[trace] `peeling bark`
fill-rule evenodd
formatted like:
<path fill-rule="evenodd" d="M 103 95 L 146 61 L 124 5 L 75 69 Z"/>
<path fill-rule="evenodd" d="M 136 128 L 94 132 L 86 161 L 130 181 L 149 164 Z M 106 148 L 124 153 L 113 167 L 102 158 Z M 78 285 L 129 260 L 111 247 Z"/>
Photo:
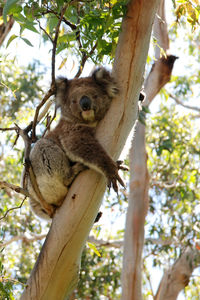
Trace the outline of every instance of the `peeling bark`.
<path fill-rule="evenodd" d="M 86 170 L 79 175 L 73 183 L 63 204 L 56 212 L 49 232 L 39 257 L 28 281 L 27 286 L 20 300 L 33 300 L 66 299 L 77 284 L 81 253 L 90 230 L 97 214 L 105 188 L 105 181 L 102 176 L 91 170 Z M 101 143 L 114 159 L 117 159 L 125 143 L 127 137 L 136 119 L 138 109 L 137 105 L 139 93 L 143 79 L 143 75 L 149 44 L 151 29 L 155 13 L 155 8 L 160 0 L 131 0 L 128 5 L 127 15 L 124 19 L 117 49 L 113 71 L 121 84 L 121 96 L 114 100 L 108 113 L 97 129 L 97 137 Z"/>

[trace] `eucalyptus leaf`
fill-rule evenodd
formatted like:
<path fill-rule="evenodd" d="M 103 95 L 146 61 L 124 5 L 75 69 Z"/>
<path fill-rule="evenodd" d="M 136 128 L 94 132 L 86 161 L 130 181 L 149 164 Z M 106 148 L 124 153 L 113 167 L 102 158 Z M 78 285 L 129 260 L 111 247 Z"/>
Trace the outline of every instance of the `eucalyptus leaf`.
<path fill-rule="evenodd" d="M 27 39 L 22 37 L 20 38 L 28 45 L 32 47 L 33 47 L 32 43 Z"/>
<path fill-rule="evenodd" d="M 7 0 L 3 9 L 3 19 L 4 23 L 7 23 L 7 16 L 9 13 L 11 8 L 18 2 L 20 1 L 18 0 Z"/>

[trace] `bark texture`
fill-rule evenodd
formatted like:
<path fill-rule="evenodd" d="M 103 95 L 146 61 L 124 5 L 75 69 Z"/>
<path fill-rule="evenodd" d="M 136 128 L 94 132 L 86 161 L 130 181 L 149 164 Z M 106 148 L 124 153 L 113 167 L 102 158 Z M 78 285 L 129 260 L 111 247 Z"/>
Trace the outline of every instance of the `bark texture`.
<path fill-rule="evenodd" d="M 129 201 L 126 220 L 126 224 L 124 244 L 123 271 L 122 272 L 122 300 L 142 300 L 142 253 L 144 241 L 144 230 L 145 218 L 148 208 L 148 200 L 149 178 L 147 167 L 147 156 L 145 144 L 145 126 L 138 121 L 135 131 L 129 155 L 130 159 L 130 186 Z M 156 52 L 157 59 L 144 83 L 146 98 L 144 105 L 149 105 L 153 99 L 164 85 L 170 80 L 171 73 L 175 59 L 175 56 L 169 55 L 166 57 L 160 57 L 159 47 Z M 154 24 L 154 36 L 156 36 L 159 44 L 159 39 L 165 52 L 169 47 L 169 42 L 167 34 L 167 30 L 164 12 L 164 1 L 160 1 L 160 4 Z"/>
<path fill-rule="evenodd" d="M 88 170 L 81 173 L 74 182 L 61 208 L 57 210 L 44 245 L 22 295 L 20 300 L 49 300 L 54 299 L 61 300 L 66 299 L 77 284 L 80 259 L 83 247 L 98 211 L 105 188 L 105 180 L 94 171 Z M 135 122 L 138 110 L 137 105 L 140 88 L 143 80 L 143 75 L 149 44 L 151 29 L 157 4 L 160 0 L 131 0 L 128 5 L 127 15 L 124 20 L 117 50 L 115 62 L 113 71 L 121 84 L 121 95 L 113 101 L 111 108 L 105 118 L 98 127 L 97 136 L 101 143 L 114 159 L 117 159 L 123 147 L 130 130 Z"/>

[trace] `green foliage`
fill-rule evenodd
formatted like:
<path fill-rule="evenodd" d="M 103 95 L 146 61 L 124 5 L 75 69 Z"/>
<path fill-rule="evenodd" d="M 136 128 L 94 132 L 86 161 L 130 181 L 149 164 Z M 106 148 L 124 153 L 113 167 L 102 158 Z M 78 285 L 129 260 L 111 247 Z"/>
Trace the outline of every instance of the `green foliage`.
<path fill-rule="evenodd" d="M 75 54 L 82 60 L 85 55 L 89 57 L 95 62 L 101 62 L 105 56 L 109 56 L 112 61 L 114 56 L 120 30 L 122 18 L 126 10 L 127 0 L 114 1 L 116 0 L 106 1 L 95 2 L 97 1 L 87 1 L 83 3 L 68 1 L 68 5 L 64 15 L 62 26 L 60 30 L 57 45 L 57 54 L 61 52 L 65 51 L 65 55 L 72 47 Z M 26 43 L 31 46 L 33 45 L 28 38 L 24 38 L 23 35 L 24 30 L 27 29 L 39 34 L 43 35 L 44 41 L 50 40 L 48 38 L 54 39 L 62 5 L 67 4 L 67 1 L 42 1 L 38 3 L 38 1 L 26 1 L 8 0 L 4 7 L 3 13 L 4 23 L 6 20 L 7 15 L 12 14 L 14 19 L 17 21 L 20 26 L 20 32 L 19 36 L 15 35 L 11 36 L 7 44 L 7 47 L 15 38 L 20 38 Z M 40 27 L 43 28 L 41 33 L 39 31 L 39 24 L 44 24 Z"/>
<path fill-rule="evenodd" d="M 165 252 L 168 256 L 173 247 L 173 259 L 179 255 L 180 248 L 188 244 L 193 244 L 194 240 L 200 238 L 200 220 L 198 210 L 200 199 L 200 189 L 199 185 L 200 179 L 200 149 L 198 144 L 200 132 L 195 131 L 190 120 L 190 117 L 179 113 L 172 107 L 168 108 L 161 105 L 161 110 L 152 120 L 152 122 L 148 128 L 148 134 L 147 138 L 149 157 L 149 169 L 152 176 L 152 186 L 150 192 L 151 197 L 149 221 L 148 226 L 148 236 L 158 236 L 162 239 L 171 238 L 178 240 L 181 245 L 179 249 L 171 243 L 165 247 L 156 245 L 150 245 L 153 249 L 154 253 L 161 253 Z M 163 256 L 158 255 L 153 262 L 156 264 L 161 263 Z"/>
<path fill-rule="evenodd" d="M 97 256 L 94 252 L 86 248 L 83 252 L 81 263 L 80 279 L 77 290 L 75 291 L 75 295 L 76 299 L 87 299 L 87 296 L 95 300 L 100 300 L 101 296 L 105 296 L 109 299 L 120 299 L 120 285 L 121 287 L 120 278 L 120 274 L 121 270 L 120 266 L 122 261 L 122 255 L 121 250 L 111 250 L 107 251 L 105 247 L 101 247 L 99 250 L 102 256 Z"/>
<path fill-rule="evenodd" d="M 13 295 L 12 297 L 13 284 L 14 284 L 12 280 L 7 279 L 5 275 L 6 275 L 6 272 L 0 258 L 0 298 L 6 300 L 14 300 Z"/>
<path fill-rule="evenodd" d="M 178 0 L 180 1 L 176 1 L 177 3 L 176 10 L 175 12 L 177 17 L 177 21 L 178 23 L 181 19 L 182 18 L 187 18 L 187 22 L 189 22 L 194 29 L 198 24 L 199 15 L 200 9 L 199 1 L 197 0 Z"/>

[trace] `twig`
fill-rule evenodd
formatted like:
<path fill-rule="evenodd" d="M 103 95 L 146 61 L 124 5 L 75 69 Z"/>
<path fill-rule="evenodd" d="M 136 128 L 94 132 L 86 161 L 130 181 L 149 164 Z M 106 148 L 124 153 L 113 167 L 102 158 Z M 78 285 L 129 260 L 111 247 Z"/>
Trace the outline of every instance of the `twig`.
<path fill-rule="evenodd" d="M 11 282 L 18 285 L 20 284 L 24 286 L 25 288 L 26 284 L 17 280 L 11 278 L 7 278 L 3 276 L 0 276 L 0 282 L 4 282 L 2 283 L 7 282 Z"/>
<path fill-rule="evenodd" d="M 13 237 L 9 240 L 3 243 L 0 243 L 0 247 L 2 247 L 2 248 L 14 242 L 21 240 L 26 243 L 30 243 L 38 240 L 41 240 L 46 237 L 46 234 L 37 235 L 35 234 L 31 234 L 33 237 L 30 238 L 28 237 L 24 234 L 24 235 L 15 236 Z"/>
<path fill-rule="evenodd" d="M 200 112 L 200 108 L 199 107 L 187 105 L 182 102 L 176 97 L 170 93 L 168 92 L 167 92 L 170 98 L 173 98 L 171 99 L 175 100 L 176 103 L 186 108 Z"/>
<path fill-rule="evenodd" d="M 29 156 L 31 148 L 31 139 L 28 135 L 28 132 L 31 130 L 32 124 L 31 122 L 25 129 L 22 129 L 15 123 L 17 135 L 22 137 L 25 145 L 25 152 L 24 154 L 25 160 L 29 158 Z"/>
<path fill-rule="evenodd" d="M 22 201 L 20 205 L 21 206 L 17 206 L 7 210 L 5 214 L 1 217 L 0 216 L 0 220 L 4 219 L 10 211 L 21 208 L 25 201 L 27 197 L 25 197 Z"/>
<path fill-rule="evenodd" d="M 21 240 L 27 243 L 30 243 L 34 241 L 41 240 L 46 237 L 46 234 L 37 235 L 32 233 L 31 232 L 32 237 L 30 238 L 25 235 L 26 234 L 12 237 L 11 239 L 1 244 L 0 245 L 2 247 L 4 247 L 12 243 L 13 242 Z M 95 244 L 95 245 L 100 246 L 117 248 L 121 248 L 123 244 L 123 241 L 106 241 L 98 239 L 96 239 L 92 236 L 90 236 L 89 238 L 88 236 L 88 241 Z"/>
<path fill-rule="evenodd" d="M 38 139 L 36 139 L 36 134 L 35 132 L 36 126 L 38 122 L 38 118 L 39 112 L 41 108 L 51 96 L 55 94 L 56 89 L 55 86 L 52 86 L 46 94 L 40 103 L 37 107 L 35 112 L 32 128 L 32 142 L 34 142 Z"/>
<path fill-rule="evenodd" d="M 200 114 L 196 114 L 198 115 L 191 115 L 191 119 L 196 119 L 200 118 Z"/>
<path fill-rule="evenodd" d="M 89 236 L 88 239 L 89 242 L 93 243 L 97 246 L 111 247 L 116 248 L 121 248 L 123 246 L 123 242 L 122 240 L 116 241 L 108 241 L 110 240 L 106 241 L 101 239 L 96 239 L 95 237 L 91 236 Z"/>
<path fill-rule="evenodd" d="M 57 25 L 56 28 L 55 36 L 53 40 L 52 58 L 52 79 L 51 86 L 54 87 L 55 85 L 55 57 L 56 53 L 57 41 L 59 33 L 60 25 L 62 21 L 64 14 L 67 8 L 68 4 L 65 4 L 61 10 L 60 17 Z"/>
<path fill-rule="evenodd" d="M 50 128 L 51 125 L 53 121 L 56 117 L 57 111 L 56 107 L 55 106 L 54 114 L 50 121 L 50 123 L 49 121 L 44 132 L 42 136 L 43 137 L 44 137 L 46 133 Z"/>
<path fill-rule="evenodd" d="M 39 20 L 37 20 L 38 23 L 41 30 L 45 33 L 52 43 L 53 43 L 53 39 L 52 38 L 47 32 L 41 25 Z"/>
<path fill-rule="evenodd" d="M 14 185 L 6 182 L 7 181 L 0 181 L 0 189 L 8 188 L 16 192 L 17 193 L 19 193 L 27 197 L 29 197 L 29 194 L 27 190 L 22 188 L 19 186 Z"/>
<path fill-rule="evenodd" d="M 165 189 L 170 189 L 176 187 L 177 183 L 177 179 L 178 180 L 177 178 L 175 181 L 170 184 L 163 182 L 161 182 L 153 180 L 151 181 L 151 185 L 154 186 Z"/>
<path fill-rule="evenodd" d="M 81 74 L 83 70 L 85 64 L 87 60 L 94 52 L 97 46 L 97 41 L 93 47 L 92 47 L 91 51 L 87 54 L 86 55 L 86 51 L 82 51 L 82 58 L 79 69 L 76 75 L 75 74 L 75 78 L 78 78 Z"/>
<path fill-rule="evenodd" d="M 12 127 L 8 128 L 0 128 L 1 131 L 9 131 L 12 130 L 10 131 L 15 130 L 15 132 L 17 128 L 15 127 Z"/>

